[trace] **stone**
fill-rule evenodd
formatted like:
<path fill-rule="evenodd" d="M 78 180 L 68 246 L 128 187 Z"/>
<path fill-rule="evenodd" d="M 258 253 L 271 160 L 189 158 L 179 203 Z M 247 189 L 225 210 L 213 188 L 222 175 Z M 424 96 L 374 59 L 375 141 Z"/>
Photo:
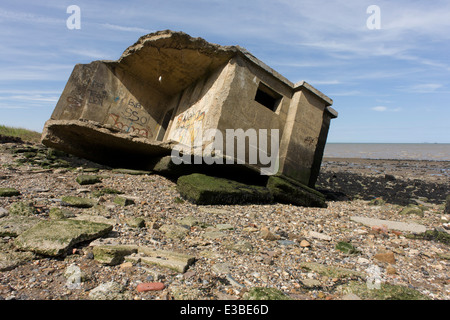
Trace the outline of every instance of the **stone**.
<path fill-rule="evenodd" d="M 90 185 L 100 183 L 102 182 L 101 178 L 99 176 L 91 175 L 80 175 L 76 177 L 76 182 L 81 185 Z"/>
<path fill-rule="evenodd" d="M 267 227 L 262 227 L 260 231 L 260 235 L 263 240 L 272 241 L 278 240 L 280 238 L 279 236 L 272 233 Z"/>
<path fill-rule="evenodd" d="M 215 205 L 257 203 L 269 203 L 273 201 L 273 198 L 269 190 L 262 186 L 250 185 L 227 179 L 209 176 L 197 173 L 178 178 L 177 183 L 177 189 L 182 197 L 195 204 L 200 205 Z"/>
<path fill-rule="evenodd" d="M 103 188 L 100 190 L 93 191 L 92 194 L 93 196 L 98 198 L 104 195 L 109 194 L 122 194 L 124 193 L 120 191 L 115 189 L 106 187 L 107 188 Z"/>
<path fill-rule="evenodd" d="M 313 279 L 305 279 L 301 280 L 302 284 L 306 287 L 310 289 L 316 287 L 321 287 L 321 282 L 319 280 Z"/>
<path fill-rule="evenodd" d="M 253 247 L 251 243 L 250 242 L 241 240 L 234 243 L 227 244 L 226 247 L 229 251 L 230 250 L 240 253 L 249 253 L 253 251 Z"/>
<path fill-rule="evenodd" d="M 309 237 L 316 239 L 327 241 L 331 241 L 332 239 L 333 238 L 325 234 L 313 231 L 310 231 L 308 234 Z"/>
<path fill-rule="evenodd" d="M 335 247 L 335 249 L 347 254 L 355 254 L 359 253 L 359 249 L 358 251 L 352 244 L 345 242 L 338 242 Z"/>
<path fill-rule="evenodd" d="M 11 215 L 0 219 L 0 236 L 4 237 L 8 236 L 12 237 L 16 237 L 32 227 L 38 223 L 41 219 L 37 217 L 31 217 L 16 215 Z"/>
<path fill-rule="evenodd" d="M 173 251 L 163 250 L 159 250 L 147 247 L 138 247 L 138 254 L 126 256 L 125 261 L 136 263 L 140 262 L 151 265 L 155 265 L 173 270 L 182 273 L 186 272 L 190 265 L 192 265 L 195 261 L 195 257 L 187 254 L 180 253 Z"/>
<path fill-rule="evenodd" d="M 58 220 L 59 219 L 71 218 L 75 216 L 75 215 L 72 211 L 64 209 L 62 209 L 54 207 L 55 208 L 51 208 L 49 212 L 49 218 L 52 219 Z"/>
<path fill-rule="evenodd" d="M 181 225 L 185 225 L 189 227 L 191 227 L 199 225 L 202 222 L 197 218 L 192 216 L 188 216 L 178 220 L 176 221 Z"/>
<path fill-rule="evenodd" d="M 9 210 L 10 215 L 32 216 L 33 216 L 38 213 L 36 209 L 31 201 L 19 201 L 21 202 L 16 202 L 10 205 Z"/>
<path fill-rule="evenodd" d="M 19 196 L 21 194 L 20 191 L 17 190 L 13 188 L 0 188 L 0 197 L 6 197 Z"/>
<path fill-rule="evenodd" d="M 67 278 L 67 280 L 66 285 L 71 289 L 80 289 L 80 286 L 81 282 L 85 282 L 88 278 L 87 274 L 83 271 L 82 271 L 80 267 L 75 264 L 70 264 L 65 270 L 63 275 Z"/>
<path fill-rule="evenodd" d="M 232 230 L 235 228 L 232 225 L 228 224 L 218 224 L 217 223 L 216 228 L 221 231 L 226 230 Z"/>
<path fill-rule="evenodd" d="M 35 255 L 34 254 L 30 252 L 26 252 L 8 251 L 2 249 L 1 251 L 0 249 L 0 272 L 2 272 L 12 270 L 19 266 L 24 264 L 34 259 Z"/>
<path fill-rule="evenodd" d="M 395 256 L 393 252 L 389 251 L 384 251 L 377 253 L 373 258 L 379 261 L 391 264 L 395 264 L 396 262 Z"/>
<path fill-rule="evenodd" d="M 164 283 L 158 282 L 150 282 L 148 283 L 141 283 L 137 285 L 136 290 L 139 292 L 158 291 L 164 290 L 165 288 L 165 287 Z"/>
<path fill-rule="evenodd" d="M 291 300 L 291 298 L 289 297 L 281 291 L 275 288 L 265 287 L 254 287 L 244 294 L 243 299 L 244 300 Z"/>
<path fill-rule="evenodd" d="M 21 250 L 30 251 L 47 256 L 59 256 L 65 253 L 71 247 L 78 243 L 96 239 L 106 234 L 112 230 L 112 225 L 91 222 L 79 220 L 66 219 L 62 220 L 54 220 L 42 221 L 38 223 L 18 236 L 13 243 Z"/>
<path fill-rule="evenodd" d="M 377 226 L 386 226 L 388 229 L 392 229 L 404 232 L 420 233 L 424 233 L 427 229 L 425 226 L 415 223 L 400 222 L 394 221 L 369 218 L 364 217 L 352 216 L 350 220 L 372 227 Z"/>
<path fill-rule="evenodd" d="M 120 269 L 123 270 L 129 269 L 133 267 L 133 263 L 129 262 L 124 262 L 120 264 Z"/>
<path fill-rule="evenodd" d="M 98 202 L 98 201 L 93 199 L 87 198 L 83 198 L 72 196 L 65 196 L 61 198 L 61 204 L 67 206 L 79 208 L 91 208 L 95 206 Z"/>
<path fill-rule="evenodd" d="M 112 281 L 110 282 L 101 284 L 89 292 L 89 299 L 94 300 L 125 300 L 129 297 L 124 293 L 125 287 L 120 284 L 116 282 Z"/>
<path fill-rule="evenodd" d="M 145 227 L 146 223 L 145 219 L 140 217 L 136 217 L 134 218 L 130 218 L 126 219 L 126 223 L 129 227 L 136 228 L 141 228 Z"/>
<path fill-rule="evenodd" d="M 124 197 L 118 196 L 114 198 L 114 203 L 124 207 L 127 206 L 129 206 L 135 204 L 135 201 L 132 199 Z"/>
<path fill-rule="evenodd" d="M 281 203 L 285 203 L 297 205 L 297 206 L 326 208 L 325 196 L 319 192 L 300 183 L 300 182 L 290 179 L 286 177 L 276 176 L 270 176 L 267 183 L 267 187 L 274 197 L 274 200 Z"/>
<path fill-rule="evenodd" d="M 125 256 L 127 256 L 137 252 L 138 250 L 137 246 L 123 245 L 106 245 L 102 246 L 95 246 L 93 249 L 94 260 L 102 264 L 112 266 L 120 264 L 124 261 Z"/>
<path fill-rule="evenodd" d="M 187 228 L 183 226 L 174 224 L 163 224 L 159 229 L 160 231 L 164 233 L 165 236 L 171 239 L 180 240 L 184 239 L 188 234 L 190 230 Z"/>
<path fill-rule="evenodd" d="M 300 243 L 300 246 L 303 247 L 310 247 L 311 245 L 308 241 L 304 240 L 303 239 Z"/>
<path fill-rule="evenodd" d="M 399 214 L 404 215 L 410 215 L 414 214 L 419 216 L 422 217 L 424 216 L 424 212 L 423 208 L 420 207 L 415 205 L 409 205 L 401 210 Z"/>
<path fill-rule="evenodd" d="M 281 245 L 285 246 L 296 245 L 296 242 L 295 242 L 291 240 L 277 240 L 277 242 Z"/>
<path fill-rule="evenodd" d="M 227 236 L 226 234 L 220 231 L 216 230 L 211 230 L 213 231 L 207 231 L 201 235 L 203 236 L 201 237 L 208 239 L 219 239 Z"/>

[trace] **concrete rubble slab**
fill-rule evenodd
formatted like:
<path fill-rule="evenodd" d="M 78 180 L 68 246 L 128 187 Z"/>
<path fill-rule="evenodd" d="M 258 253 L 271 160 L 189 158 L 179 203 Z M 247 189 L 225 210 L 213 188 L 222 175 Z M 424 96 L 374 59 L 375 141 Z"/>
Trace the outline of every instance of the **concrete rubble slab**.
<path fill-rule="evenodd" d="M 380 226 L 385 226 L 389 229 L 397 230 L 403 232 L 422 233 L 426 232 L 427 228 L 425 226 L 415 223 L 401 222 L 386 220 L 377 219 L 364 217 L 352 216 L 350 220 L 363 224 L 370 227 L 377 226 L 382 227 Z"/>

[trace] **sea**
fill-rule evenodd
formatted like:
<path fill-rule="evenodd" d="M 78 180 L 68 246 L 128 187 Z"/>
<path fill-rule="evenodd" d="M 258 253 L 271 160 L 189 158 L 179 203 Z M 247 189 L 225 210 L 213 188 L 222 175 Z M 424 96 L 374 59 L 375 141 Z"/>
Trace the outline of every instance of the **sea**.
<path fill-rule="evenodd" d="M 396 143 L 327 143 L 325 147 L 324 156 L 326 158 L 352 158 L 375 159 L 415 160 L 444 161 L 450 161 L 450 144 L 434 143 L 408 143 L 404 144 Z"/>

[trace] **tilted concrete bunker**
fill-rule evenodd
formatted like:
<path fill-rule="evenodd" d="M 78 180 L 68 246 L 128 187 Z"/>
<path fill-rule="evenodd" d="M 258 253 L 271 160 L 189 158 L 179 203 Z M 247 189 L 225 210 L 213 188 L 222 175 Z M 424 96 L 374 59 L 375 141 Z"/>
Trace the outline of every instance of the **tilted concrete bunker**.
<path fill-rule="evenodd" d="M 331 108 L 332 100 L 305 82 L 294 84 L 263 63 L 243 48 L 236 46 L 222 46 L 210 43 L 200 38 L 193 38 L 184 33 L 166 30 L 141 37 L 136 43 L 128 48 L 117 61 L 95 61 L 89 64 L 76 65 L 50 119 L 45 124 L 42 141 L 45 145 L 110 166 L 150 169 L 156 159 L 169 156 L 173 148 L 181 143 L 188 144 L 194 140 L 199 128 L 221 130 L 232 129 L 279 130 L 278 174 L 291 178 L 313 188 L 319 172 L 331 118 L 337 117 L 337 113 Z M 246 167 L 258 170 L 262 165 L 246 163 Z"/>

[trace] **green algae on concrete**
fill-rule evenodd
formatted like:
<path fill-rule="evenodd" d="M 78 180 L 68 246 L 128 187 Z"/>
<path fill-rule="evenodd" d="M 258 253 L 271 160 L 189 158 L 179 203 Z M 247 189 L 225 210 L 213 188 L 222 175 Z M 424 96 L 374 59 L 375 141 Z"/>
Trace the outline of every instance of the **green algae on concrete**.
<path fill-rule="evenodd" d="M 180 177 L 177 181 L 177 189 L 184 198 L 198 205 L 229 204 L 262 203 L 269 203 L 273 201 L 273 197 L 268 189 L 261 186 L 249 185 L 227 179 L 209 176 L 202 174 L 196 173 L 189 175 Z"/>
<path fill-rule="evenodd" d="M 48 256 L 59 256 L 66 252 L 69 248 L 78 243 L 86 241 L 93 240 L 106 234 L 112 230 L 113 226 L 107 224 L 84 221 L 85 220 L 60 219 L 62 220 L 54 220 L 42 221 L 21 234 L 15 240 L 15 245 L 22 250 L 29 251 Z"/>
<path fill-rule="evenodd" d="M 381 283 L 379 288 L 371 288 L 366 282 L 362 283 L 357 281 L 351 281 L 337 289 L 344 294 L 352 293 L 363 299 L 372 300 L 430 300 L 430 298 L 424 295 L 418 291 L 405 286 L 399 285 L 394 285 L 386 283 Z"/>
<path fill-rule="evenodd" d="M 294 180 L 290 179 L 286 177 L 276 176 L 272 176 L 268 178 L 267 187 L 273 195 L 275 200 L 281 203 L 288 203 L 293 204 L 298 206 L 327 208 L 325 197 L 319 192 L 304 185 Z"/>
<path fill-rule="evenodd" d="M 0 188 L 0 197 L 9 197 L 16 196 L 20 195 L 20 192 L 17 190 L 13 188 Z"/>
<path fill-rule="evenodd" d="M 10 215 L 30 216 L 34 216 L 38 213 L 36 209 L 31 201 L 20 201 L 14 203 L 9 207 L 9 211 Z"/>
<path fill-rule="evenodd" d="M 83 198 L 72 196 L 66 196 L 61 198 L 62 202 L 62 204 L 73 207 L 82 208 L 90 208 L 97 204 L 97 200 L 87 198 Z"/>
<path fill-rule="evenodd" d="M 17 215 L 11 215 L 0 219 L 0 236 L 3 237 L 9 236 L 12 237 L 16 237 L 22 233 L 29 229 L 39 222 L 41 219 L 37 217 L 32 217 Z"/>
<path fill-rule="evenodd" d="M 99 176 L 93 175 L 80 175 L 76 177 L 76 182 L 81 185 L 89 185 L 96 184 L 101 182 L 101 178 Z"/>

